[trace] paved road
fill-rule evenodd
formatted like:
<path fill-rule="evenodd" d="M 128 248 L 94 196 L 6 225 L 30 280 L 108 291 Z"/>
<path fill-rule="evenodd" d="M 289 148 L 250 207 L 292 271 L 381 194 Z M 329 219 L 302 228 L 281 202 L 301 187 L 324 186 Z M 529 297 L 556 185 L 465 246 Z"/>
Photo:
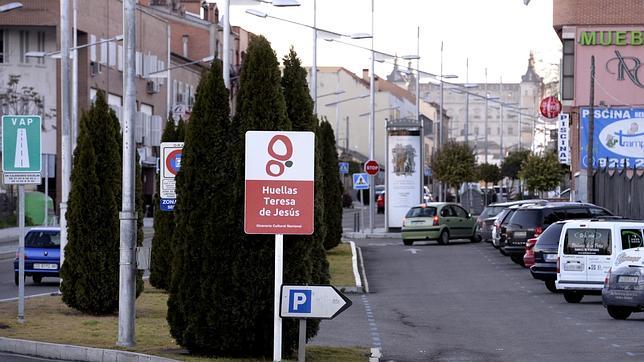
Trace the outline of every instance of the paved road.
<path fill-rule="evenodd" d="M 453 242 L 445 247 L 432 242 L 406 247 L 398 240 L 369 239 L 356 241 L 362 248 L 371 294 L 351 296 L 354 304 L 348 311 L 331 321 L 323 322 L 321 332 L 313 343 L 324 344 L 331 342 L 351 346 L 382 347 L 385 361 L 560 361 L 644 360 L 644 344 L 642 340 L 642 326 L 644 314 L 634 314 L 628 321 L 616 321 L 608 316 L 598 296 L 585 297 L 582 303 L 575 305 L 566 303 L 562 295 L 549 293 L 541 282 L 532 279 L 528 271 L 511 262 L 486 243 Z"/>

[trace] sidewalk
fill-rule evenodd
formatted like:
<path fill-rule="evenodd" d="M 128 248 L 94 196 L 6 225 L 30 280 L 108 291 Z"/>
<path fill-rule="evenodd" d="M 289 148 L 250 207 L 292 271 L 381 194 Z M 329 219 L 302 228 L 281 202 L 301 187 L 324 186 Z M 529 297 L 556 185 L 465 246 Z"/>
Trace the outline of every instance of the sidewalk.
<path fill-rule="evenodd" d="M 397 238 L 401 238 L 401 232 L 389 232 L 384 228 L 374 228 L 373 231 L 367 230 L 357 232 L 349 231 L 346 227 L 343 233 L 343 237 L 347 239 L 360 239 L 383 238 L 391 238 L 395 239 Z"/>

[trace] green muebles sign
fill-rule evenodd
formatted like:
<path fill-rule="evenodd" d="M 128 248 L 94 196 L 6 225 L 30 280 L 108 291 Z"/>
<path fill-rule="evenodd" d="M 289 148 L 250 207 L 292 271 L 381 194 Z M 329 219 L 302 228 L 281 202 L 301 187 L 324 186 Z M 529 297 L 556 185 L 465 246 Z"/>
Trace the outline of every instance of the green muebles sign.
<path fill-rule="evenodd" d="M 609 46 L 613 45 L 616 46 L 642 46 L 644 43 L 644 31 L 631 30 L 627 31 L 605 31 L 581 31 L 579 39 L 579 44 L 583 46 L 592 46 L 596 45 Z"/>
<path fill-rule="evenodd" d="M 5 184 L 40 184 L 41 160 L 41 117 L 34 115 L 25 116 L 23 115 L 8 115 L 2 117 L 2 167 Z"/>

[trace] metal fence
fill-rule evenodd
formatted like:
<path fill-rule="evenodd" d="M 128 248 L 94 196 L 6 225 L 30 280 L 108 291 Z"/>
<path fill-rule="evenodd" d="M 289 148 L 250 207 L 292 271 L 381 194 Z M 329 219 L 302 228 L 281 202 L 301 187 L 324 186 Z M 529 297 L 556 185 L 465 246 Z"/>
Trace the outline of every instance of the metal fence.
<path fill-rule="evenodd" d="M 594 175 L 594 203 L 610 210 L 616 215 L 637 219 L 644 219 L 644 173 L 640 170 L 626 169 L 620 170 L 608 169 L 604 168 L 596 171 Z"/>

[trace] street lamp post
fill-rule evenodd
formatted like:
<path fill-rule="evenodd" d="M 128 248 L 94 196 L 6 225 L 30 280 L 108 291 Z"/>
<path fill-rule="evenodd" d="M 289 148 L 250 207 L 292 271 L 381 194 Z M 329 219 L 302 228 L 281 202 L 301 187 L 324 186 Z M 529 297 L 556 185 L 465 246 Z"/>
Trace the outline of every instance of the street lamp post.
<path fill-rule="evenodd" d="M 61 47 L 61 120 L 62 124 L 61 141 L 61 193 L 60 216 L 60 226 L 61 230 L 60 241 L 60 265 L 63 265 L 65 257 L 65 248 L 67 244 L 68 238 L 66 214 L 69 195 L 71 184 L 70 180 L 71 170 L 71 149 L 70 122 L 71 112 L 70 76 L 69 57 L 70 45 L 69 32 L 70 34 L 69 13 L 69 0 L 60 0 L 60 25 Z"/>

